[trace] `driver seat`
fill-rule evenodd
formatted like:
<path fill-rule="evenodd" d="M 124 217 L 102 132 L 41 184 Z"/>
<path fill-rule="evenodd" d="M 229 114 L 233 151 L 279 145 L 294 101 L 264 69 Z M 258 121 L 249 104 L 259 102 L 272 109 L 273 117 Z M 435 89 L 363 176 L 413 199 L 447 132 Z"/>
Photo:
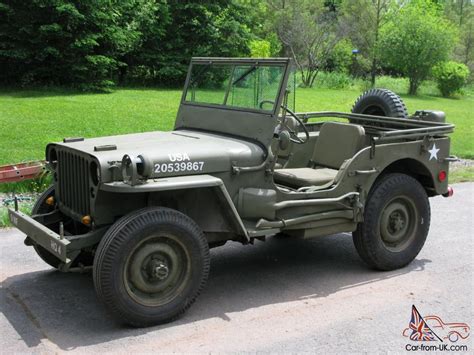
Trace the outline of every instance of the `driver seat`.
<path fill-rule="evenodd" d="M 295 188 L 326 185 L 334 181 L 342 164 L 345 160 L 350 159 L 361 149 L 364 143 L 365 131 L 363 127 L 359 125 L 335 122 L 324 122 L 321 127 L 319 136 L 316 141 L 314 150 L 309 165 L 311 167 L 301 168 L 278 169 L 274 171 L 274 181 L 279 184 Z"/>

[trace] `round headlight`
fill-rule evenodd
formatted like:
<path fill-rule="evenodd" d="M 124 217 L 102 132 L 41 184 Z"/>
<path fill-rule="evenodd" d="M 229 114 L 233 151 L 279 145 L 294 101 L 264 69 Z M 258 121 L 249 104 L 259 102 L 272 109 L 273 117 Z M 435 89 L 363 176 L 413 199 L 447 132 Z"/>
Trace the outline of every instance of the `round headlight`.
<path fill-rule="evenodd" d="M 122 166 L 121 164 L 123 181 L 128 184 L 133 185 L 140 183 L 139 167 L 143 164 L 142 160 L 138 157 L 132 157 L 126 154 L 122 159 Z"/>
<path fill-rule="evenodd" d="M 93 184 L 97 186 L 101 179 L 101 173 L 99 165 L 94 161 L 92 161 L 90 165 L 90 174 Z"/>
<path fill-rule="evenodd" d="M 56 149 L 53 147 L 52 147 L 48 149 L 46 156 L 47 164 L 48 168 L 54 171 L 57 167 L 57 162 L 58 158 Z"/>

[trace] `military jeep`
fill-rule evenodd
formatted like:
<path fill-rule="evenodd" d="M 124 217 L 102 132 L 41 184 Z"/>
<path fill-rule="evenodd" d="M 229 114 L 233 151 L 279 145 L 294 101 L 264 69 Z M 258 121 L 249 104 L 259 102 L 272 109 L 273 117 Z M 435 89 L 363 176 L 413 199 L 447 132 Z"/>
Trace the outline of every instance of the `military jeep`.
<path fill-rule="evenodd" d="M 390 91 L 381 89 L 370 90 L 358 99 L 351 113 L 331 112 L 312 112 L 298 113 L 294 111 L 294 79 L 290 58 L 258 59 L 192 58 L 174 128 L 171 132 L 152 132 L 87 139 L 66 137 L 61 143 L 50 143 L 46 149 L 46 159 L 55 183 L 38 199 L 30 217 L 17 210 L 9 210 L 11 222 L 27 235 L 25 244 L 30 245 L 45 262 L 62 271 L 93 270 L 93 280 L 98 296 L 120 320 L 135 326 L 145 326 L 170 321 L 182 314 L 194 301 L 204 286 L 210 270 L 209 249 L 231 241 L 247 244 L 273 236 L 289 238 L 309 238 L 351 231 L 355 246 L 362 259 L 373 269 L 390 270 L 403 267 L 415 258 L 426 240 L 430 223 L 430 209 L 428 197 L 453 194 L 448 181 L 450 143 L 448 135 L 455 127 L 445 122 L 443 112 L 421 111 L 409 117 L 401 99 Z"/>

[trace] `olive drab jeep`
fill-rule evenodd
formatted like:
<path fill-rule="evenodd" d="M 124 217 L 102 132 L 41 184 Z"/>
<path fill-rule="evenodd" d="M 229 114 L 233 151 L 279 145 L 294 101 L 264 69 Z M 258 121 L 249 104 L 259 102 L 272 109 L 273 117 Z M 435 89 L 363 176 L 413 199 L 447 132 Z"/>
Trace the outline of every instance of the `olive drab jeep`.
<path fill-rule="evenodd" d="M 285 58 L 269 59 L 192 58 L 174 128 L 171 132 L 152 132 L 96 138 L 65 138 L 62 142 L 46 145 L 46 159 L 53 178 L 53 185 L 42 194 L 29 217 L 17 210 L 9 210 L 11 222 L 27 235 L 25 243 L 31 246 L 46 263 L 64 272 L 92 269 L 95 288 L 100 299 L 121 320 L 135 326 L 145 326 L 170 321 L 181 315 L 194 301 L 204 286 L 210 269 L 209 249 L 231 241 L 247 244 L 273 236 L 292 238 L 309 238 L 351 231 L 356 249 L 365 263 L 377 270 L 391 270 L 404 267 L 417 256 L 427 238 L 430 222 L 429 197 L 453 194 L 448 182 L 449 162 L 457 159 L 449 155 L 451 141 L 447 136 L 455 127 L 445 122 L 444 113 L 435 111 L 418 111 L 410 117 L 401 99 L 389 90 L 373 89 L 358 98 L 351 113 L 333 112 L 294 112 L 295 81 L 290 60 Z"/>

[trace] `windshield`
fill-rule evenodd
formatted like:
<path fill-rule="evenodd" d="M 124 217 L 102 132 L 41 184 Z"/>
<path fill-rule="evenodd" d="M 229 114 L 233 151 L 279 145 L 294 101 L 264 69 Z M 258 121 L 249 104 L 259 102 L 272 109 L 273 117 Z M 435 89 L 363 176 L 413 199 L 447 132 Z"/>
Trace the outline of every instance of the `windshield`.
<path fill-rule="evenodd" d="M 191 74 L 187 88 L 185 98 L 185 102 L 207 105 L 214 105 L 255 110 L 266 112 L 273 112 L 285 70 L 285 65 L 250 64 L 194 63 L 191 69 Z"/>

